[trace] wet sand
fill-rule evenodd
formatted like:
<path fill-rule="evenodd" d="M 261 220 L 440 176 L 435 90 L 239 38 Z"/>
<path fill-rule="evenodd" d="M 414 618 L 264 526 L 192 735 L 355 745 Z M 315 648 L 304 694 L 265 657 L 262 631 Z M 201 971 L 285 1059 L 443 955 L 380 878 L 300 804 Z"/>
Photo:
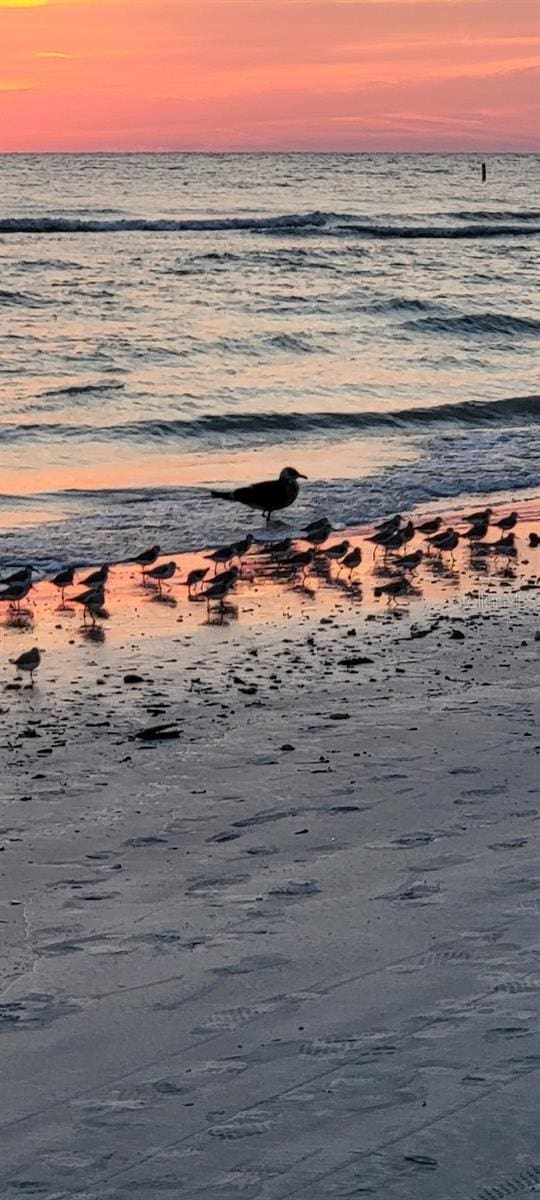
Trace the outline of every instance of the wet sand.
<path fill-rule="evenodd" d="M 1 904 L 2 1198 L 125 1200 L 128 1196 L 274 1200 L 369 1195 L 386 1200 L 475 1200 L 528 1195 L 540 1182 L 536 1104 L 540 1053 L 538 917 L 540 549 L 528 551 L 526 533 L 540 524 L 533 508 L 519 530 L 517 558 L 472 566 L 462 546 L 453 565 L 423 564 L 410 597 L 394 606 L 372 591 L 386 576 L 374 573 L 370 549 L 353 585 L 313 573 L 289 587 L 248 560 L 233 609 L 207 623 L 205 604 L 189 602 L 179 582 L 163 603 L 141 585 L 135 568 L 115 568 L 100 632 L 83 629 L 79 613 L 58 611 L 59 596 L 40 583 L 30 617 L 3 625 L 0 704 L 2 803 Z M 35 689 L 17 688 L 7 658 L 37 644 L 46 650 Z M 136 735 L 165 723 L 173 736 L 146 740 Z M 195 560 L 179 560 L 179 580 Z"/>

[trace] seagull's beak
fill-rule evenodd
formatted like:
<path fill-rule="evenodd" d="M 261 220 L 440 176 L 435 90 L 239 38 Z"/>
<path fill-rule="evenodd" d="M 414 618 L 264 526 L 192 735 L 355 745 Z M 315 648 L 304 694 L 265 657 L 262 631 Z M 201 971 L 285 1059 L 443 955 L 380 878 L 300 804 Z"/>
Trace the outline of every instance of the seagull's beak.
<path fill-rule="evenodd" d="M 309 478 L 305 475 L 299 472 L 297 472 L 297 477 L 302 479 L 306 479 Z"/>

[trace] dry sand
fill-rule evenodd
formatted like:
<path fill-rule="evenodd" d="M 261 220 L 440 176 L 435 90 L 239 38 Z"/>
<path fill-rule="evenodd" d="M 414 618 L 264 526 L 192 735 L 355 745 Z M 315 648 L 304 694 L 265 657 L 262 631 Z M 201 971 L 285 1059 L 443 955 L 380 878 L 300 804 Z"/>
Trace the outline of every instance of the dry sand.
<path fill-rule="evenodd" d="M 239 588 L 238 623 L 204 624 L 204 606 L 190 604 L 177 586 L 178 604 L 154 603 L 131 570 L 116 572 L 104 640 L 93 640 L 43 585 L 33 628 L 4 627 L 0 700 L 2 994 L 0 1008 L 2 1095 L 1 1199 L 155 1200 L 162 1196 L 212 1200 L 319 1200 L 369 1195 L 381 1200 L 517 1200 L 539 1190 L 540 946 L 538 662 L 540 549 L 527 553 L 522 535 L 517 563 L 472 574 L 460 558 L 454 571 L 423 570 L 419 592 L 397 611 L 372 597 L 371 560 L 363 573 L 364 590 L 321 586 L 315 594 L 249 579 Z M 7 657 L 37 643 L 46 649 L 37 688 L 15 690 Z M 170 721 L 178 737 L 145 743 L 137 732 Z"/>

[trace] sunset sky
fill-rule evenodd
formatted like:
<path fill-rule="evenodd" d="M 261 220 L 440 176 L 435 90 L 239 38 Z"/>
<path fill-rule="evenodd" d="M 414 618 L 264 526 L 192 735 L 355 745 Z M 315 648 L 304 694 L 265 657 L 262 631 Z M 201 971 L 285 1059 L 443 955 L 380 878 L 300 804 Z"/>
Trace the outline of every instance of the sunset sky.
<path fill-rule="evenodd" d="M 538 0 L 0 0 L 0 150 L 289 150 L 540 150 L 539 78 L 540 10 Z"/>

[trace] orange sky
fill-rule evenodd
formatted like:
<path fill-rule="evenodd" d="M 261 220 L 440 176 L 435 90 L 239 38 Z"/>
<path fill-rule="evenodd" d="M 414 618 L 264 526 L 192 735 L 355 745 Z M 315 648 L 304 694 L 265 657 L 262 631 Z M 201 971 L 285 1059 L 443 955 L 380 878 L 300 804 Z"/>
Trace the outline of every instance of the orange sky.
<path fill-rule="evenodd" d="M 0 151 L 158 149 L 529 150 L 540 149 L 539 89 L 540 9 L 538 0 L 0 0 Z"/>

